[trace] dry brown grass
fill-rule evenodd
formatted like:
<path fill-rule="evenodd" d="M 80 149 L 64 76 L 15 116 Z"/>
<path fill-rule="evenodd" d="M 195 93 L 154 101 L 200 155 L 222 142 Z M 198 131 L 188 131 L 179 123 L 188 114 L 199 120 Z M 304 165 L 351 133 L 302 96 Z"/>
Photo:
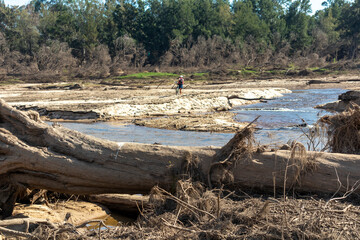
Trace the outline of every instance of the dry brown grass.
<path fill-rule="evenodd" d="M 291 150 L 290 156 L 287 163 L 285 174 L 287 174 L 290 168 L 293 172 L 292 174 L 293 178 L 291 186 L 294 186 L 298 184 L 301 184 L 301 177 L 306 174 L 313 172 L 317 168 L 316 155 L 314 155 L 308 154 L 306 150 L 304 145 L 298 142 L 294 141 L 293 141 L 291 145 L 291 147 L 290 152 Z M 286 188 L 284 185 L 284 190 L 285 192 Z"/>
<path fill-rule="evenodd" d="M 338 153 L 359 154 L 360 152 L 360 108 L 357 104 L 352 104 L 348 110 L 341 113 L 331 116 L 325 116 L 320 119 L 319 122 L 323 128 L 327 129 L 328 136 L 329 140 L 330 151 Z"/>
<path fill-rule="evenodd" d="M 67 222 L 55 229 L 47 225 L 41 225 L 31 234 L 39 239 L 357 239 L 360 239 L 360 207 L 358 203 L 359 196 L 352 194 L 352 199 L 348 200 L 350 194 L 339 197 L 322 196 L 322 198 L 317 198 L 313 196 L 291 197 L 285 194 L 275 193 L 273 198 L 265 194 L 259 195 L 255 193 L 246 193 L 240 189 L 232 192 L 222 189 L 208 189 L 203 183 L 187 179 L 177 181 L 176 188 L 172 193 L 158 187 L 154 187 L 151 193 L 149 206 L 145 209 L 139 206 L 140 214 L 137 220 L 131 225 L 119 222 L 116 227 L 103 227 L 90 231 L 81 231 L 79 226 L 74 226 Z M 295 165 L 299 176 L 313 166 L 304 157 L 305 147 L 295 142 L 292 147 L 292 153 L 289 159 L 289 165 Z M 188 156 L 188 163 L 184 165 L 184 177 L 192 175 L 189 169 L 196 168 L 196 162 L 192 156 Z"/>
<path fill-rule="evenodd" d="M 286 198 L 279 199 L 268 197 L 251 197 L 247 195 L 215 189 L 210 191 L 205 189 L 201 184 L 184 180 L 178 182 L 176 192 L 172 194 L 160 188 L 153 188 L 150 209 L 144 209 L 136 222 L 129 226 L 121 223 L 117 227 L 80 235 L 79 233 L 66 231 L 65 237 L 83 239 L 116 239 L 360 239 L 360 217 L 360 207 L 347 202 L 318 200 L 310 197 L 298 199 Z"/>

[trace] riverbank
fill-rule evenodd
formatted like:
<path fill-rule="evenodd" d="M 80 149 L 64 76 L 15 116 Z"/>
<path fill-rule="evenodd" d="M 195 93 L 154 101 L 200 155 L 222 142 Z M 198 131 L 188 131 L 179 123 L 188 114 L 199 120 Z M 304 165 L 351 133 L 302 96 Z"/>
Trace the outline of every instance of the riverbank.
<path fill-rule="evenodd" d="M 142 126 L 179 130 L 219 132 L 235 132 L 243 127 L 247 123 L 235 121 L 232 114 L 228 110 L 236 106 L 254 103 L 268 99 L 280 97 L 294 89 L 325 88 L 360 88 L 359 76 L 353 75 L 329 76 L 316 79 L 303 78 L 255 80 L 250 80 L 215 82 L 206 81 L 185 83 L 185 88 L 182 95 L 176 95 L 173 82 L 163 82 L 159 84 L 130 86 L 111 86 L 102 84 L 101 81 L 66 83 L 38 84 L 25 84 L 5 85 L 0 87 L 0 97 L 12 105 L 23 110 L 35 110 L 40 113 L 42 119 L 55 122 L 68 121 L 93 122 L 98 121 L 121 121 L 127 124 L 132 123 Z"/>
<path fill-rule="evenodd" d="M 100 229 L 97 237 L 101 236 L 106 239 L 122 238 L 150 238 L 150 236 L 161 236 L 165 239 L 179 237 L 179 233 L 185 232 L 186 238 L 201 238 L 205 236 L 210 238 L 273 237 L 286 236 L 286 238 L 297 236 L 321 239 L 331 239 L 343 235 L 353 238 L 357 233 L 356 217 L 359 211 L 359 206 L 350 202 L 345 203 L 332 200 L 331 195 L 323 198 L 296 199 L 277 193 L 266 195 L 261 191 L 261 198 L 252 190 L 236 189 L 239 191 L 230 192 L 202 191 L 194 192 L 198 194 L 193 198 L 183 194 L 185 205 L 173 205 L 174 198 L 156 204 L 144 211 L 136 224 L 129 226 L 118 222 L 118 228 Z M 196 123 L 196 117 L 208 118 L 212 115 L 219 125 L 223 125 L 228 117 L 232 118 L 225 105 L 234 106 L 237 100 L 241 104 L 247 104 L 265 100 L 272 95 L 290 91 L 284 87 L 277 91 L 275 87 L 252 88 L 243 84 L 243 88 L 233 83 L 214 89 L 212 85 L 202 85 L 186 88 L 183 95 L 177 97 L 170 85 L 157 88 L 152 86 L 148 89 L 124 89 L 120 87 L 105 87 L 100 84 L 87 85 L 62 83 L 54 85 L 19 85 L 3 87 L 0 93 L 3 99 L 20 108 L 37 110 L 41 113 L 49 113 L 51 108 L 58 108 L 59 113 L 69 111 L 69 116 L 76 112 L 80 114 L 93 112 L 101 116 L 101 110 L 107 109 L 107 116 L 102 120 L 107 121 L 117 119 L 126 122 L 134 122 L 139 125 L 152 123 L 156 127 L 161 127 L 162 122 L 156 122 L 157 119 L 170 119 L 172 124 L 164 124 L 164 128 L 170 128 L 182 121 L 178 126 L 184 130 L 193 126 L 202 126 L 205 130 L 209 129 L 201 122 Z M 103 209 L 94 209 L 91 215 L 83 209 L 82 203 L 72 202 L 64 208 L 60 208 L 58 203 L 48 208 L 42 207 L 35 210 L 38 218 L 47 218 L 47 214 L 41 213 L 40 208 L 51 212 L 53 208 L 61 211 L 60 215 L 50 221 L 60 223 L 56 228 L 35 233 L 39 236 L 56 236 L 58 229 L 64 228 L 64 234 L 69 238 L 85 237 L 90 239 L 95 238 L 93 232 L 67 231 L 70 225 L 74 230 L 77 224 L 101 215 Z M 185 106 L 184 111 L 177 109 L 177 112 L 165 107 L 163 113 L 159 113 L 160 106 L 175 106 L 178 100 L 183 100 Z M 313 87 L 326 88 L 334 83 L 302 85 L 294 84 L 292 89 L 307 88 Z M 32 205 L 19 206 L 19 215 L 30 216 L 34 215 L 24 214 L 27 207 L 29 212 L 36 208 Z M 71 213 L 69 220 L 64 213 L 70 212 L 69 208 L 81 214 L 76 222 L 72 222 L 76 216 Z M 141 113 L 145 109 L 153 114 L 136 114 L 125 107 L 128 105 L 136 109 Z M 96 118 L 80 118 L 76 121 L 100 121 Z M 197 189 L 198 184 L 184 188 L 192 192 Z M 343 231 L 343 218 L 347 223 L 348 231 Z M 131 113 L 127 115 L 111 115 L 112 111 L 116 113 Z M 294 218 L 301 209 L 301 219 Z M 337 88 L 346 88 L 347 84 L 339 84 Z M 334 214 L 338 214 L 336 219 L 327 217 Z M 256 158 L 251 163 L 261 165 Z M 189 213 L 188 206 L 196 206 Z M 65 121 L 60 117 L 54 121 Z M 197 124 L 188 126 L 190 121 Z M 222 116 L 226 120 L 218 121 Z M 214 109 L 219 103 L 224 104 Z M 190 226 L 187 219 L 192 219 Z M 44 119 L 50 117 L 43 114 Z M 319 223 L 316 219 L 322 219 Z M 234 89 L 234 85 L 239 87 Z M 190 110 L 185 109 L 190 106 Z"/>
<path fill-rule="evenodd" d="M 138 125 L 168 129 L 223 132 L 235 132 L 243 127 L 244 123 L 240 123 L 233 120 L 233 114 L 227 112 L 234 106 L 253 103 L 261 100 L 275 98 L 292 91 L 284 88 L 241 88 L 232 84 L 219 87 L 206 85 L 189 87 L 185 89 L 183 95 L 176 95 L 170 84 L 161 88 L 130 89 L 123 87 L 110 87 L 99 84 L 81 85 L 77 88 L 70 88 L 68 84 L 60 83 L 55 85 L 43 84 L 31 84 L 2 87 L 0 96 L 11 105 L 23 110 L 34 110 L 40 113 L 43 120 L 52 121 L 85 121 L 89 122 L 102 121 L 122 121 L 126 123 L 133 122 Z"/>

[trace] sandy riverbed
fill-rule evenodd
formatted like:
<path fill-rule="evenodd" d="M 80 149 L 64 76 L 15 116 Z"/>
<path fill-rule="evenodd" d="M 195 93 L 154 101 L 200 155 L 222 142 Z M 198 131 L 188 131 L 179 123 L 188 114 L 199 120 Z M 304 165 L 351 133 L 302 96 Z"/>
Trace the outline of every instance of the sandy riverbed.
<path fill-rule="evenodd" d="M 108 121 L 115 120 L 128 122 L 132 121 L 137 124 L 152 127 L 187 130 L 203 131 L 234 132 L 240 129 L 244 124 L 233 121 L 233 114 L 227 111 L 235 106 L 257 102 L 261 99 L 271 99 L 292 92 L 285 88 L 242 88 L 233 85 L 217 86 L 205 86 L 185 89 L 183 95 L 176 95 L 171 86 L 165 86 L 161 88 L 131 89 L 120 87 L 109 87 L 95 84 L 90 86 L 84 85 L 79 89 L 74 90 L 66 89 L 64 84 L 56 84 L 57 90 L 48 90 L 55 85 L 31 85 L 20 85 L 9 87 L 0 92 L 0 96 L 12 105 L 25 110 L 32 109 L 38 111 L 44 120 L 61 121 Z"/>
<path fill-rule="evenodd" d="M 176 95 L 172 85 L 163 84 L 162 86 L 143 86 L 135 88 L 131 87 L 103 85 L 95 82 L 89 83 L 26 84 L 4 86 L 0 87 L 0 97 L 12 105 L 22 109 L 33 109 L 39 112 L 44 120 L 59 121 L 109 121 L 113 120 L 129 122 L 144 126 L 182 130 L 224 132 L 234 132 L 243 127 L 245 123 L 234 122 L 232 113 L 228 111 L 235 106 L 254 103 L 262 99 L 269 99 L 280 97 L 294 89 L 323 88 L 348 88 L 355 89 L 360 87 L 359 76 L 344 76 L 328 77 L 315 80 L 309 79 L 282 79 L 260 80 L 244 80 L 240 82 L 234 82 L 223 84 L 215 84 L 205 83 L 187 85 L 182 95 Z"/>

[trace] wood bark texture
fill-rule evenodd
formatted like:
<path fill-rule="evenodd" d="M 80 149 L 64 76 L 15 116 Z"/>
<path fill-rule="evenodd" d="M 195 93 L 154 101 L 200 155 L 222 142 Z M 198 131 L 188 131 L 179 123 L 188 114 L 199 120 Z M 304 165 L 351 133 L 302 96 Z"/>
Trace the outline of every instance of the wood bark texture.
<path fill-rule="evenodd" d="M 149 203 L 149 196 L 140 195 L 118 194 L 95 194 L 97 195 L 92 195 L 88 196 L 90 202 L 100 203 L 106 206 L 110 209 L 119 211 L 127 213 L 137 213 L 147 207 Z"/>
<path fill-rule="evenodd" d="M 311 161 L 297 161 L 290 151 L 266 152 L 255 154 L 251 157 L 237 154 L 235 150 L 241 148 L 244 143 L 242 136 L 244 132 L 239 133 L 226 145 L 222 148 L 214 147 L 188 147 L 168 146 L 153 144 L 118 143 L 91 137 L 55 124 L 51 126 L 40 120 L 36 112 L 22 112 L 10 106 L 0 99 L 0 213 L 2 217 L 9 216 L 19 193 L 24 189 L 46 189 L 52 191 L 75 194 L 128 193 L 148 193 L 155 184 L 169 191 L 175 186 L 175 182 L 185 174 L 197 175 L 206 184 L 230 184 L 237 187 L 255 188 L 271 190 L 275 188 L 292 187 L 305 191 L 319 191 L 328 193 L 348 191 L 351 186 L 356 186 L 360 177 L 360 157 L 356 155 L 334 154 L 327 153 L 317 156 Z M 308 153 L 308 157 L 314 158 L 314 153 Z M 345 185 L 339 189 L 339 183 Z"/>

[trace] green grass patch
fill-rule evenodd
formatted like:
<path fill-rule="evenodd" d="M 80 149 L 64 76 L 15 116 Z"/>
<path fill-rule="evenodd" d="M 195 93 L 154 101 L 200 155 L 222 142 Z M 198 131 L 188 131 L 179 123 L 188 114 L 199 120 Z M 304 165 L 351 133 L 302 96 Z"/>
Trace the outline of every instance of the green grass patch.
<path fill-rule="evenodd" d="M 185 77 L 185 81 L 187 82 L 191 81 L 189 82 L 199 82 L 206 81 L 208 79 L 209 75 L 209 73 L 205 72 L 196 72 L 198 73 L 187 74 Z"/>
<path fill-rule="evenodd" d="M 256 74 L 257 72 L 258 71 L 247 69 L 243 69 L 242 72 L 246 74 Z"/>
<path fill-rule="evenodd" d="M 116 78 L 119 79 L 138 79 L 155 78 L 163 78 L 178 77 L 178 74 L 169 73 L 155 72 L 143 72 L 141 73 L 136 73 L 123 76 L 120 76 Z"/>
<path fill-rule="evenodd" d="M 314 68 L 307 68 L 311 71 L 315 71 L 321 69 L 317 67 L 312 67 Z"/>
<path fill-rule="evenodd" d="M 288 65 L 288 69 L 295 70 L 293 69 L 297 69 L 298 68 L 294 65 L 296 64 L 291 63 Z"/>
<path fill-rule="evenodd" d="M 2 80 L 0 81 L 0 85 L 5 85 L 18 84 L 23 83 L 25 82 L 19 79 L 5 79 L 7 80 Z"/>
<path fill-rule="evenodd" d="M 277 70 L 272 70 L 264 71 L 265 73 L 273 75 L 282 75 L 286 73 L 288 71 L 284 69 L 275 69 Z"/>
<path fill-rule="evenodd" d="M 191 74 L 198 77 L 208 76 L 208 73 L 203 72 L 199 72 L 197 73 Z"/>
<path fill-rule="evenodd" d="M 326 68 L 320 68 L 316 67 L 318 68 L 310 68 L 311 71 L 315 73 L 323 74 L 327 73 L 331 73 L 334 72 Z"/>
<path fill-rule="evenodd" d="M 255 76 L 259 74 L 259 71 L 249 68 L 244 68 L 243 70 L 242 68 L 239 72 L 241 75 L 245 77 L 246 76 Z"/>

